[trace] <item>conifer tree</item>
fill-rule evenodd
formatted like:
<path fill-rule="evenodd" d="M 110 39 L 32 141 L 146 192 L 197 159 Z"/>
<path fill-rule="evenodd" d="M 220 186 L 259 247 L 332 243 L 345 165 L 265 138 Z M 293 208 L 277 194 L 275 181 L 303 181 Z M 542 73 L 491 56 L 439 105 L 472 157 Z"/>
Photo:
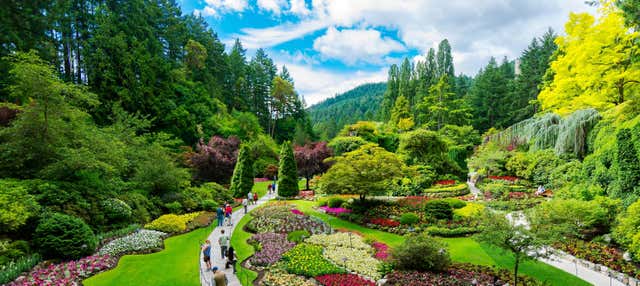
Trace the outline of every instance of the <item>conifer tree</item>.
<path fill-rule="evenodd" d="M 246 145 L 242 145 L 238 154 L 238 159 L 232 176 L 230 190 L 233 194 L 233 196 L 237 198 L 246 196 L 251 190 L 253 186 L 253 164 L 250 153 L 249 154 L 249 149 Z"/>
<path fill-rule="evenodd" d="M 634 191 L 640 191 L 640 161 L 633 142 L 631 131 L 625 128 L 619 131 L 617 135 L 618 159 L 617 157 L 618 165 L 618 178 L 620 190 L 618 197 L 625 198 L 634 193 Z"/>
<path fill-rule="evenodd" d="M 278 181 L 277 183 L 278 195 L 282 197 L 292 197 L 298 194 L 299 190 L 298 188 L 297 173 L 297 169 L 293 151 L 290 141 L 285 141 L 282 145 L 280 156 L 280 160 L 278 172 Z"/>

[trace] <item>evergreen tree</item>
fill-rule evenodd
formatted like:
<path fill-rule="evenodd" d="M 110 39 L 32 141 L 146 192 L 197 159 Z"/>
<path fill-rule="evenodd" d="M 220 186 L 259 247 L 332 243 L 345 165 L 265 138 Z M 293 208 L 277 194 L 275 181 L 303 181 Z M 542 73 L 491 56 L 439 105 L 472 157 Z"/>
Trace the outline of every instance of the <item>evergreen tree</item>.
<path fill-rule="evenodd" d="M 508 123 L 508 106 L 511 83 L 514 77 L 512 63 L 505 60 L 499 67 L 495 59 L 491 58 L 488 65 L 480 71 L 476 77 L 470 90 L 468 100 L 471 106 L 473 106 L 474 127 L 482 133 L 492 127 L 506 127 Z"/>
<path fill-rule="evenodd" d="M 455 76 L 454 69 L 453 60 L 451 52 L 451 47 L 447 39 L 443 39 L 439 44 L 436 59 L 437 68 L 435 74 L 435 78 L 438 79 L 446 75 L 448 79 L 449 88 L 453 89 L 455 86 Z"/>
<path fill-rule="evenodd" d="M 440 78 L 438 82 L 430 87 L 428 96 L 424 97 L 422 102 L 418 108 L 419 110 L 420 122 L 424 124 L 431 129 L 438 130 L 447 125 L 468 125 L 471 117 L 470 109 L 467 106 L 466 102 L 462 99 L 456 98 L 455 93 L 451 92 L 448 76 L 446 75 Z"/>
<path fill-rule="evenodd" d="M 278 195 L 282 197 L 292 197 L 297 195 L 299 191 L 298 186 L 297 173 L 297 169 L 293 151 L 290 141 L 285 141 L 282 145 L 280 155 L 280 160 L 278 172 L 278 182 L 277 180 Z"/>
<path fill-rule="evenodd" d="M 617 135 L 617 146 L 618 176 L 618 181 L 620 189 L 620 193 L 617 196 L 624 199 L 630 196 L 634 200 L 640 196 L 640 161 L 636 150 L 634 144 L 631 131 L 625 128 L 620 130 Z"/>
<path fill-rule="evenodd" d="M 231 179 L 230 190 L 235 198 L 241 198 L 246 196 L 250 192 L 253 187 L 253 163 L 251 159 L 251 155 L 249 149 L 246 145 L 242 145 L 239 151 L 238 155 L 237 162 L 234 169 L 232 178 Z"/>
<path fill-rule="evenodd" d="M 247 71 L 247 64 L 245 55 L 246 51 L 239 40 L 237 38 L 227 58 L 228 71 L 226 83 L 227 89 L 230 93 L 226 96 L 224 102 L 229 110 L 235 109 L 241 111 L 249 111 L 247 107 L 249 102 L 248 94 Z"/>
<path fill-rule="evenodd" d="M 412 115 L 410 107 L 409 102 L 402 94 L 396 100 L 393 110 L 392 110 L 390 122 L 395 126 L 402 130 L 403 129 L 407 129 L 412 127 L 411 125 L 407 128 L 402 128 L 400 123 L 402 122 L 406 124 L 405 122 L 409 119 L 413 123 Z M 402 126 L 403 127 L 408 127 L 406 126 Z"/>
<path fill-rule="evenodd" d="M 389 70 L 388 74 L 387 89 L 384 94 L 380 111 L 380 118 L 384 121 L 390 120 L 391 111 L 394 105 L 395 101 L 398 96 L 399 92 L 399 81 L 400 74 L 397 65 L 392 64 Z"/>
<path fill-rule="evenodd" d="M 399 75 L 398 93 L 398 97 L 403 96 L 408 102 L 409 107 L 414 105 L 414 96 L 415 94 L 413 78 L 414 69 L 408 58 L 405 58 L 402 63 L 400 68 Z"/>

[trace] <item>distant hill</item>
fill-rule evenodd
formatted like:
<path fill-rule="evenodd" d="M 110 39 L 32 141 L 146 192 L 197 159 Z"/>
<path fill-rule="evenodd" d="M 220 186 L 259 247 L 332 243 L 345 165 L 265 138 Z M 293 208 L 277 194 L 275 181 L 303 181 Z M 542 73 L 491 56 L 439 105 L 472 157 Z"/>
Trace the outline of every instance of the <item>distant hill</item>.
<path fill-rule="evenodd" d="M 386 89 L 386 83 L 371 83 L 361 85 L 344 93 L 325 100 L 308 108 L 308 112 L 312 120 L 315 132 L 325 139 L 332 139 L 341 130 L 344 125 L 354 123 L 361 120 L 375 120 L 379 110 L 384 93 Z"/>

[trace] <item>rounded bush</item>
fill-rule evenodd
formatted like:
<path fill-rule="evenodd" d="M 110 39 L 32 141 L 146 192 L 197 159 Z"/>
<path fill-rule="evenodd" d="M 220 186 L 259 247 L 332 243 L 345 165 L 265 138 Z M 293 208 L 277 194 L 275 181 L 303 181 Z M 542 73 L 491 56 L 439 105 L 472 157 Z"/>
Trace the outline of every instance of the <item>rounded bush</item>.
<path fill-rule="evenodd" d="M 430 218 L 439 220 L 444 219 L 449 219 L 449 220 L 453 218 L 453 210 L 450 204 L 445 201 L 441 200 L 432 200 L 425 203 L 425 211 L 426 215 Z"/>
<path fill-rule="evenodd" d="M 436 272 L 445 270 L 450 265 L 451 261 L 448 253 L 446 250 L 446 245 L 425 234 L 420 234 L 407 237 L 405 243 L 393 250 L 392 256 L 397 270 L 404 270 L 409 271 L 413 270 L 418 271 L 432 271 Z"/>
<path fill-rule="evenodd" d="M 204 200 L 202 203 L 202 209 L 206 211 L 215 211 L 217 207 L 217 203 L 213 200 Z"/>
<path fill-rule="evenodd" d="M 174 201 L 176 202 L 173 202 L 165 204 L 165 206 L 169 211 L 171 213 L 176 214 L 180 214 L 182 211 L 182 205 L 180 202 Z"/>
<path fill-rule="evenodd" d="M 406 225 L 413 225 L 419 222 L 419 218 L 416 214 L 412 213 L 403 213 L 399 220 L 401 224 Z"/>
<path fill-rule="evenodd" d="M 340 198 L 332 198 L 328 201 L 327 205 L 332 208 L 336 208 L 341 207 L 341 206 L 344 202 L 344 200 Z"/>
<path fill-rule="evenodd" d="M 180 216 L 173 214 L 168 214 L 160 217 L 145 226 L 145 228 L 156 230 L 169 233 L 175 233 L 184 231 L 187 227 L 186 223 L 188 222 Z"/>
<path fill-rule="evenodd" d="M 96 244 L 96 239 L 94 234 L 90 228 L 85 222 L 78 218 L 58 213 L 53 213 L 42 218 L 36 229 L 34 241 L 40 252 L 46 258 L 77 259 L 90 254 L 95 250 Z"/>
<path fill-rule="evenodd" d="M 467 205 L 466 202 L 456 198 L 445 198 L 447 199 L 443 199 L 454 209 L 459 209 L 464 207 Z"/>
<path fill-rule="evenodd" d="M 131 218 L 132 212 L 132 208 L 122 200 L 113 198 L 109 198 L 102 203 L 103 210 L 105 215 L 108 220 L 113 222 L 116 221 L 122 221 L 127 220 Z"/>

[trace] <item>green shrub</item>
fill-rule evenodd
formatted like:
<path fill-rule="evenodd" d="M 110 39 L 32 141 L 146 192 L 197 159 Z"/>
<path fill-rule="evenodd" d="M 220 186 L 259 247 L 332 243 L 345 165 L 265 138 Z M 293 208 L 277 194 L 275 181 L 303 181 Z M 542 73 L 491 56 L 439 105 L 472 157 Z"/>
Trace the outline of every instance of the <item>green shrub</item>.
<path fill-rule="evenodd" d="M 637 231 L 640 229 L 640 199 L 627 208 L 626 212 L 622 213 L 618 216 L 618 225 L 614 228 L 613 237 L 618 243 L 626 247 L 632 255 L 635 261 L 640 261 L 640 232 Z"/>
<path fill-rule="evenodd" d="M 299 243 L 303 242 L 305 238 L 306 238 L 310 237 L 310 233 L 306 230 L 297 230 L 299 231 L 294 231 L 289 233 L 287 236 L 287 240 L 292 242 Z"/>
<path fill-rule="evenodd" d="M 27 223 L 28 219 L 36 215 L 38 211 L 39 206 L 34 196 L 28 193 L 28 185 L 22 181 L 6 180 L 0 180 L 0 233 L 7 232 L 11 232 L 16 230 L 20 227 Z"/>
<path fill-rule="evenodd" d="M 176 214 L 180 214 L 182 211 L 182 205 L 180 202 L 174 201 L 176 202 L 173 202 L 165 204 L 165 206 L 169 211 L 171 213 Z"/>
<path fill-rule="evenodd" d="M 40 221 L 35 231 L 35 237 L 34 241 L 38 248 L 40 253 L 46 258 L 77 259 L 90 254 L 95 250 L 96 244 L 96 239 L 94 234 L 90 228 L 85 222 L 78 218 L 58 213 L 54 213 L 50 215 L 46 214 Z"/>
<path fill-rule="evenodd" d="M 332 208 L 336 208 L 341 207 L 341 206 L 344 202 L 344 200 L 338 197 L 334 197 L 336 198 L 330 198 L 327 205 Z"/>
<path fill-rule="evenodd" d="M 102 203 L 102 205 L 105 217 L 111 222 L 116 222 L 125 221 L 131 218 L 132 212 L 131 207 L 121 200 L 113 198 L 109 198 Z"/>
<path fill-rule="evenodd" d="M 213 200 L 204 200 L 202 203 L 202 209 L 206 211 L 215 211 L 217 207 L 218 204 Z"/>
<path fill-rule="evenodd" d="M 466 183 L 462 183 L 454 186 L 445 187 L 433 188 L 426 189 L 423 191 L 425 196 L 436 198 L 453 197 L 469 194 L 470 191 Z"/>
<path fill-rule="evenodd" d="M 325 198 L 321 198 L 317 199 L 316 205 L 319 207 L 326 206 L 328 205 L 329 198 L 323 197 Z"/>
<path fill-rule="evenodd" d="M 132 210 L 132 221 L 143 224 L 149 222 L 151 218 L 160 215 L 160 209 L 152 202 L 145 196 L 137 192 L 131 192 L 120 196 L 120 199 L 130 206 Z"/>
<path fill-rule="evenodd" d="M 446 201 L 453 209 L 459 209 L 464 207 L 468 204 L 466 202 L 456 198 L 447 198 L 442 200 Z"/>
<path fill-rule="evenodd" d="M 418 271 L 434 271 L 436 272 L 445 270 L 450 265 L 451 261 L 448 253 L 446 245 L 425 234 L 420 234 L 407 237 L 405 243 L 393 249 L 392 253 L 393 261 L 397 270 L 402 270 L 409 271 L 413 270 Z"/>
<path fill-rule="evenodd" d="M 420 221 L 419 216 L 413 213 L 405 213 L 403 214 L 402 214 L 399 220 L 400 223 L 404 225 L 413 225 Z"/>
<path fill-rule="evenodd" d="M 425 202 L 425 212 L 427 216 L 432 219 L 436 219 L 438 220 L 443 219 L 447 219 L 449 220 L 453 218 L 453 209 L 450 204 L 445 201 L 441 200 L 433 200 Z"/>
<path fill-rule="evenodd" d="M 482 191 L 490 193 L 492 199 L 504 200 L 509 196 L 510 188 L 506 185 L 502 183 L 489 183 L 482 186 Z"/>
<path fill-rule="evenodd" d="M 41 257 L 37 254 L 27 256 L 23 256 L 19 258 L 4 266 L 0 266 L 0 284 L 4 285 L 14 280 L 18 277 L 23 273 L 31 269 L 41 261 Z"/>

